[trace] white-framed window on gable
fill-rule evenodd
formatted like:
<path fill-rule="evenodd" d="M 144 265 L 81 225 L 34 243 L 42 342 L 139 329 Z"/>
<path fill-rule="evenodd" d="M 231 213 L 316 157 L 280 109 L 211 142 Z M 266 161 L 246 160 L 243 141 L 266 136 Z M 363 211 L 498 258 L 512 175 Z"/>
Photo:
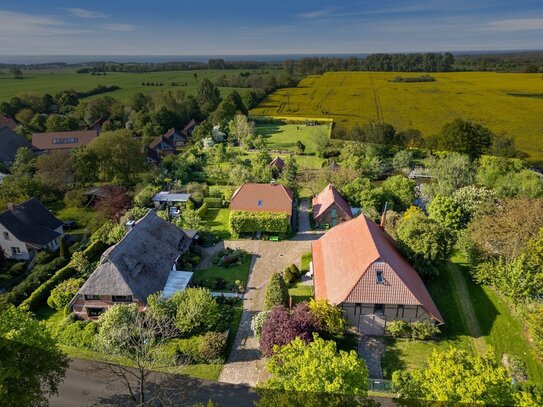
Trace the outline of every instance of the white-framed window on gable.
<path fill-rule="evenodd" d="M 376 270 L 376 283 L 379 284 L 384 284 L 384 279 L 383 270 Z"/>
<path fill-rule="evenodd" d="M 20 255 L 21 253 L 21 251 L 19 247 L 11 247 L 11 251 L 12 255 Z"/>

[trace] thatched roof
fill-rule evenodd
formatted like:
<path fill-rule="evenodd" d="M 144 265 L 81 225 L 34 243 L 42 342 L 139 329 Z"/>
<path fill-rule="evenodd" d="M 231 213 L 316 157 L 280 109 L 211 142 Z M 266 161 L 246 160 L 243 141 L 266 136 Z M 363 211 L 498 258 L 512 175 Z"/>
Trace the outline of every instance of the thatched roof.
<path fill-rule="evenodd" d="M 185 232 L 169 222 L 157 216 L 155 212 L 151 211 L 134 225 L 120 242 L 113 246 L 104 253 L 99 265 L 80 289 L 78 294 L 97 295 L 130 295 L 144 302 L 150 294 L 163 290 L 176 259 L 189 248 L 191 238 Z"/>

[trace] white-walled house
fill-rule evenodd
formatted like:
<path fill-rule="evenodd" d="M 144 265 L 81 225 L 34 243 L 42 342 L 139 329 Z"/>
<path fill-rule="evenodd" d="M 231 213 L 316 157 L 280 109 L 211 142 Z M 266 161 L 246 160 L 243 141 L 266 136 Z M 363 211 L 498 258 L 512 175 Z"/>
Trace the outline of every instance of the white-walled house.
<path fill-rule="evenodd" d="M 18 205 L 10 208 L 0 214 L 0 245 L 7 258 L 18 260 L 27 260 L 33 258 L 36 253 L 41 250 L 47 250 L 54 251 L 59 248 L 60 240 L 64 234 L 62 221 L 58 219 L 44 206 L 36 198 L 32 198 Z"/>

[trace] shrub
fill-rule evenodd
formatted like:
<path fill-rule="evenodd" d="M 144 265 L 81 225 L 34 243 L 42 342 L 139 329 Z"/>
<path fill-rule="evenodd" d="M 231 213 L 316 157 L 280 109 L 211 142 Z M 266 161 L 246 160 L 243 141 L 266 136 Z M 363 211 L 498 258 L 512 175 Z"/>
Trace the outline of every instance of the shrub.
<path fill-rule="evenodd" d="M 300 270 L 295 264 L 291 264 L 289 267 L 290 272 L 291 272 L 296 279 L 301 277 L 302 274 Z"/>
<path fill-rule="evenodd" d="M 85 280 L 81 279 L 77 279 L 71 278 L 61 283 L 52 290 L 47 302 L 48 306 L 54 309 L 59 310 L 63 309 L 71 300 L 75 295 Z"/>
<path fill-rule="evenodd" d="M 222 208 L 223 206 L 223 202 L 222 195 L 219 197 L 208 197 L 204 198 L 203 202 L 210 208 Z"/>
<path fill-rule="evenodd" d="M 150 185 L 149 185 L 144 188 L 137 194 L 136 194 L 134 198 L 134 202 L 136 206 L 145 208 L 146 207 L 150 206 L 152 198 L 159 192 L 160 188 Z"/>
<path fill-rule="evenodd" d="M 386 331 L 388 334 L 394 337 L 404 337 L 419 340 L 428 340 L 441 332 L 435 324 L 430 321 L 417 321 L 409 323 L 400 320 L 396 320 L 387 324 Z"/>
<path fill-rule="evenodd" d="M 69 317 L 65 317 L 62 321 L 53 327 L 53 335 L 58 342 L 65 345 L 72 346 L 81 347 L 89 349 L 93 348 L 95 343 L 95 339 L 98 332 L 98 324 L 92 321 L 72 321 Z"/>
<path fill-rule="evenodd" d="M 269 315 L 270 311 L 262 311 L 257 314 L 252 318 L 251 323 L 251 328 L 255 336 L 255 337 L 260 338 L 263 326 L 267 319 Z"/>
<path fill-rule="evenodd" d="M 64 236 L 63 235 L 60 239 L 59 252 L 60 257 L 64 258 L 65 259 L 69 259 L 70 257 L 70 252 L 69 247 Z"/>
<path fill-rule="evenodd" d="M 283 274 L 283 278 L 286 284 L 290 284 L 294 282 L 296 280 L 296 276 L 292 273 L 290 268 L 288 267 L 284 270 Z"/>
<path fill-rule="evenodd" d="M 211 295 L 209 290 L 202 288 L 188 288 L 182 292 L 174 294 L 170 299 L 175 305 L 177 310 L 175 322 L 175 326 L 179 330 L 180 334 L 186 336 L 197 333 L 204 332 L 214 327 L 217 321 L 220 311 L 217 303 Z"/>
<path fill-rule="evenodd" d="M 316 300 L 312 299 L 309 303 L 309 308 L 316 319 L 321 333 L 325 336 L 336 337 L 341 337 L 346 329 L 347 323 L 344 317 L 341 309 L 331 304 L 326 300 Z"/>
<path fill-rule="evenodd" d="M 10 276 L 15 276 L 24 272 L 25 270 L 25 263 L 23 262 L 19 262 L 14 264 L 10 267 L 8 274 L 9 273 Z"/>
<path fill-rule="evenodd" d="M 271 277 L 266 289 L 265 300 L 265 308 L 270 309 L 277 305 L 288 306 L 289 298 L 288 289 L 282 276 L 278 273 L 274 273 Z"/>
<path fill-rule="evenodd" d="M 200 218 L 204 216 L 206 213 L 208 209 L 208 203 L 204 202 L 196 212 L 196 213 Z"/>
<path fill-rule="evenodd" d="M 241 264 L 245 261 L 247 256 L 247 252 L 241 249 L 235 249 L 228 248 L 219 251 L 216 256 L 213 260 L 213 264 L 219 265 L 219 266 L 227 268 L 233 265 Z"/>
<path fill-rule="evenodd" d="M 260 347 L 263 354 L 269 356 L 273 354 L 275 345 L 282 346 L 288 344 L 297 337 L 307 343 L 313 339 L 313 333 L 319 332 L 318 322 L 306 303 L 300 303 L 291 311 L 282 306 L 273 307 L 262 327 L 260 339 Z"/>
<path fill-rule="evenodd" d="M 386 329 L 386 333 L 391 336 L 396 337 L 407 337 L 410 335 L 410 331 L 411 329 L 408 323 L 402 320 L 397 320 L 387 323 Z"/>
<path fill-rule="evenodd" d="M 224 352 L 226 347 L 227 337 L 227 333 L 215 332 L 207 332 L 203 337 L 200 350 L 200 355 L 202 359 L 208 363 L 220 362 L 222 357 L 224 356 Z"/>
<path fill-rule="evenodd" d="M 83 207 L 88 199 L 84 189 L 75 189 L 73 190 L 67 191 L 65 195 L 63 200 L 67 207 L 76 207 L 80 208 Z"/>
<path fill-rule="evenodd" d="M 189 338 L 184 338 L 176 339 L 172 341 L 177 345 L 177 351 L 182 363 L 187 363 L 189 364 L 202 362 L 201 353 L 202 342 L 203 336 L 193 336 Z"/>
<path fill-rule="evenodd" d="M 40 265 L 44 265 L 50 262 L 55 258 L 55 254 L 52 252 L 44 250 L 45 251 L 41 251 L 36 255 L 35 260 L 35 266 Z"/>

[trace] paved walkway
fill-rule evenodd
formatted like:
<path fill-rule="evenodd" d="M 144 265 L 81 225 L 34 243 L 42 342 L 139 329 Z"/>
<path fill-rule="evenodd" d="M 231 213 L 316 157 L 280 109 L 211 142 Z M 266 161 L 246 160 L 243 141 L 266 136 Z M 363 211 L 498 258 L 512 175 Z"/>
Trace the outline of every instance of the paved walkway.
<path fill-rule="evenodd" d="M 382 353 L 386 350 L 386 346 L 382 337 L 370 336 L 361 335 L 358 344 L 358 355 L 365 360 L 369 371 L 369 377 L 372 379 L 382 379 L 381 358 Z"/>
<path fill-rule="evenodd" d="M 261 358 L 258 340 L 253 334 L 250 325 L 253 316 L 264 309 L 265 288 L 271 275 L 275 272 L 280 272 L 287 266 L 294 263 L 300 266 L 301 256 L 311 250 L 311 241 L 319 237 L 319 234 L 314 233 L 310 230 L 307 210 L 308 202 L 301 202 L 299 210 L 299 231 L 294 239 L 278 242 L 263 241 L 257 240 L 229 241 L 225 242 L 226 247 L 241 248 L 253 254 L 247 288 L 243 300 L 243 311 L 239 329 L 231 352 L 227 361 L 220 374 L 219 381 L 234 384 L 244 384 L 253 386 L 267 378 L 265 363 Z"/>

